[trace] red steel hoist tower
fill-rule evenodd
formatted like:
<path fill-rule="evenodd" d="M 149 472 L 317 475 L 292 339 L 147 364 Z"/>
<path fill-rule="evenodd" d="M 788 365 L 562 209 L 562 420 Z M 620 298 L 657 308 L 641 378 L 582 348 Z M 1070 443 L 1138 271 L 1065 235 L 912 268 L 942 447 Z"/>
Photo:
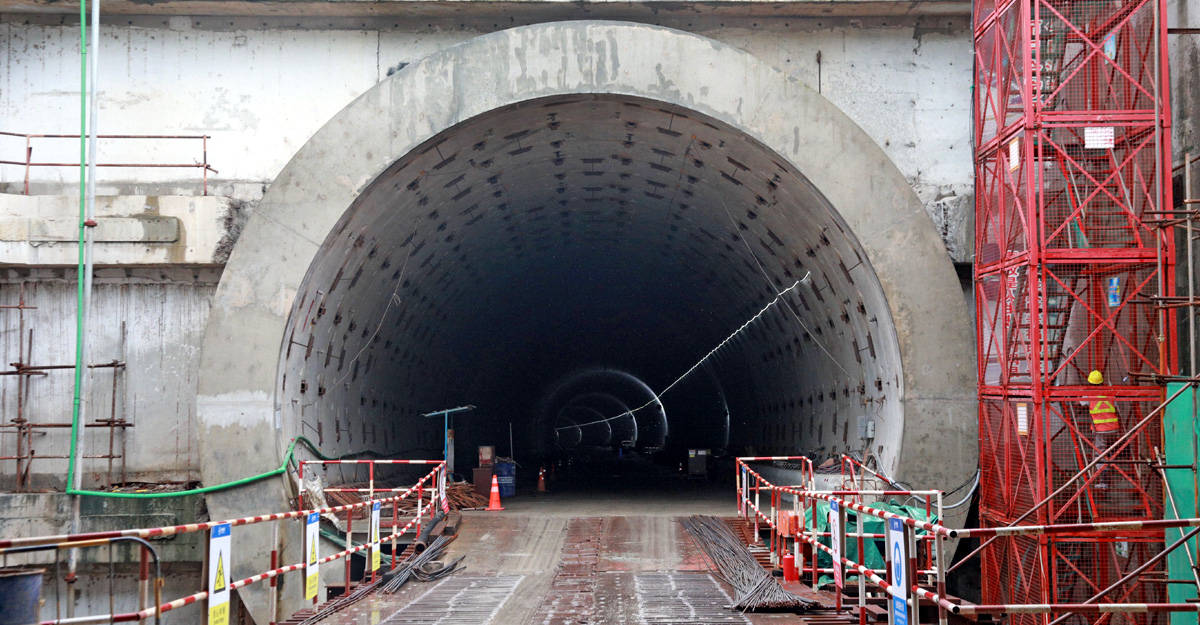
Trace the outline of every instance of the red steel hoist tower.
<path fill-rule="evenodd" d="M 1043 524 L 1163 518 L 1162 482 L 1149 463 L 1162 446 L 1160 418 L 1135 428 L 1165 397 L 1158 376 L 1176 373 L 1175 326 L 1165 308 L 1155 304 L 1174 292 L 1174 242 L 1162 218 L 1170 207 L 1170 121 L 1164 0 L 975 0 L 974 130 L 976 189 L 975 290 L 977 318 L 981 484 L 980 513 L 984 525 Z M 1114 538 L 1029 536 L 997 541 L 983 550 L 983 602 L 989 604 L 1080 603 L 1111 585 L 1162 549 L 1162 532 L 1134 532 Z M 1105 601 L 1165 602 L 1165 585 L 1141 582 L 1112 592 Z M 1114 433 L 1095 432 L 1088 406 L 1098 395 L 1110 399 L 1121 427 Z M 1166 622 L 1166 615 L 1071 616 L 1071 622 Z M 1137 432 L 1104 463 L 1084 470 L 1099 452 L 1133 429 Z M 1011 615 L 1014 623 L 1048 623 L 1049 615 Z M 1104 375 L 1100 385 L 1087 382 L 1092 370 Z M 1044 501 L 1067 483 L 1062 493 Z"/>

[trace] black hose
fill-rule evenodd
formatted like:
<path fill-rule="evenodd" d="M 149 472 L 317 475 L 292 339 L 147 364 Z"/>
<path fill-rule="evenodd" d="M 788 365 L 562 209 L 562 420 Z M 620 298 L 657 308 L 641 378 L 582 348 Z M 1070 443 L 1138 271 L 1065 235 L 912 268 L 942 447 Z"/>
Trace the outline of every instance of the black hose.
<path fill-rule="evenodd" d="M 415 553 L 421 553 L 425 551 L 429 542 L 430 536 L 435 526 L 445 518 L 446 514 L 439 510 L 424 527 L 422 531 L 413 544 Z"/>

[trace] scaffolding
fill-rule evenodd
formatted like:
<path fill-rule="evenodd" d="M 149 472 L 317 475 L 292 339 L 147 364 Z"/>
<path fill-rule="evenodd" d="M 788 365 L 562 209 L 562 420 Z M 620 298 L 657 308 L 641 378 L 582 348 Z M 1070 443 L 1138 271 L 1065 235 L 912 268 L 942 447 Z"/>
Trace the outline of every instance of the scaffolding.
<path fill-rule="evenodd" d="M 33 365 L 34 331 L 26 317 L 26 311 L 38 309 L 27 302 L 26 285 L 22 280 L 19 286 L 19 298 L 16 304 L 0 305 L 0 311 L 16 314 L 17 344 L 17 358 L 13 361 L 6 358 L 9 369 L 0 371 L 0 379 L 15 379 L 15 412 L 12 416 L 0 415 L 0 436 L 13 441 L 12 445 L 4 444 L 3 449 L 13 449 L 12 454 L 0 455 L 0 461 L 14 461 L 13 492 L 29 492 L 35 490 L 33 464 L 35 460 L 68 459 L 66 454 L 37 454 L 35 440 L 51 431 L 71 429 L 71 422 L 46 422 L 33 420 L 30 408 L 30 390 L 35 379 L 47 376 L 57 371 L 74 371 L 74 365 Z M 85 428 L 102 428 L 107 430 L 107 453 L 85 455 L 84 459 L 107 461 L 107 487 L 126 483 L 126 466 L 125 429 L 134 425 L 126 419 L 117 399 L 119 392 L 118 385 L 126 363 L 115 360 L 106 363 L 88 364 L 89 369 L 111 370 L 111 396 L 106 417 L 98 417 L 85 424 Z"/>
<path fill-rule="evenodd" d="M 980 517 L 986 526 L 1164 519 L 1164 495 L 1157 457 L 1162 435 L 1163 381 L 1177 377 L 1175 242 L 1171 226 L 1184 215 L 1172 210 L 1165 0 L 982 0 L 974 4 L 976 223 L 975 289 L 979 361 Z M 988 604 L 1077 603 L 1120 581 L 1163 549 L 1163 531 L 1139 530 L 1104 539 L 1080 536 L 1022 536 L 982 551 L 983 602 Z M 1110 594 L 1115 602 L 1164 602 L 1166 583 L 1141 582 L 1122 585 Z M 1099 397 L 1111 402 L 1120 424 L 1115 433 L 1096 432 L 1088 407 Z M 1075 623 L 1111 621 L 1165 623 L 1163 614 L 1071 615 Z M 1015 623 L 1047 623 L 1047 615 L 1011 615 Z M 1093 370 L 1104 376 L 1099 386 L 1087 382 Z"/>

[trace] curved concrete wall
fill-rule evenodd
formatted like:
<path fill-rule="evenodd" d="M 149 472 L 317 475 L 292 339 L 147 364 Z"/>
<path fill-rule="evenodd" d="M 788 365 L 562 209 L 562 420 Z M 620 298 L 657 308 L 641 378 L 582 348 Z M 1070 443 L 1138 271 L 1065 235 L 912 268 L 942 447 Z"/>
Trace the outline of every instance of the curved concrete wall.
<path fill-rule="evenodd" d="M 289 318 L 309 271 L 349 209 L 386 171 L 437 134 L 495 110 L 537 99 L 584 93 L 649 100 L 697 112 L 743 133 L 787 161 L 788 168 L 800 173 L 864 253 L 885 302 L 881 350 L 893 344 L 899 362 L 892 363 L 895 416 L 880 424 L 876 444 L 896 477 L 922 487 L 949 487 L 962 481 L 976 465 L 973 346 L 965 302 L 939 236 L 906 181 L 874 142 L 819 94 L 747 54 L 703 38 L 662 28 L 603 22 L 565 22 L 519 28 L 482 37 L 435 54 L 401 71 L 357 99 L 314 135 L 278 177 L 233 252 L 215 297 L 203 350 L 198 403 L 205 484 L 214 484 L 277 467 L 293 424 L 287 422 L 280 392 L 280 352 L 286 347 Z M 281 483 L 275 482 L 209 498 L 211 514 L 218 518 L 282 507 L 286 499 Z M 255 570 L 264 559 L 250 546 L 234 574 Z M 264 532 L 257 549 L 269 552 L 271 538 Z M 247 596 L 257 618 L 263 608 Z"/>

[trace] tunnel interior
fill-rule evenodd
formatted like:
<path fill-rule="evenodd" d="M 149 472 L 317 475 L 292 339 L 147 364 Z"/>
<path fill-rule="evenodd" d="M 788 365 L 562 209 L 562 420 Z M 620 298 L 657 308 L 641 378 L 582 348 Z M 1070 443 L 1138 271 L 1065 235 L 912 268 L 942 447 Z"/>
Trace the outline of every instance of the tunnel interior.
<path fill-rule="evenodd" d="M 873 453 L 887 470 L 894 468 L 903 423 L 901 362 L 894 324 L 879 281 L 855 235 L 803 173 L 745 132 L 689 109 L 628 96 L 578 95 L 528 101 L 480 115 L 438 134 L 370 182 L 323 243 L 295 299 L 281 351 L 277 393 L 284 436 L 305 435 L 330 456 L 369 450 L 395 457 L 441 458 L 443 421 L 423 414 L 468 404 L 476 408 L 454 417 L 456 468 L 460 474 L 475 466 L 477 445 L 490 445 L 525 466 L 585 450 L 624 450 L 643 458 L 675 458 L 690 448 L 710 448 L 714 454 L 805 454 L 820 459 L 844 452 Z"/>

